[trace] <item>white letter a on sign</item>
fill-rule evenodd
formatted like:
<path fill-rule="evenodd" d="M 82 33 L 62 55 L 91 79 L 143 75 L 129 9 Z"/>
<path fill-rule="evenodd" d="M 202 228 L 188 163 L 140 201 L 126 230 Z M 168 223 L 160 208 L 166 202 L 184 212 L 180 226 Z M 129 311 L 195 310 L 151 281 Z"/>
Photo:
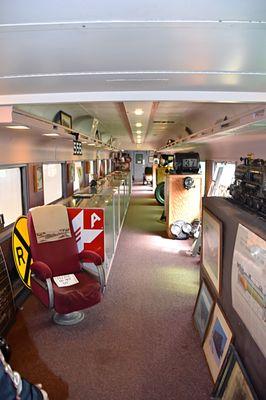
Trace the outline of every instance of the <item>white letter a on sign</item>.
<path fill-rule="evenodd" d="M 96 222 L 101 220 L 101 218 L 95 213 L 94 212 L 91 216 L 91 228 L 94 228 L 94 226 Z"/>

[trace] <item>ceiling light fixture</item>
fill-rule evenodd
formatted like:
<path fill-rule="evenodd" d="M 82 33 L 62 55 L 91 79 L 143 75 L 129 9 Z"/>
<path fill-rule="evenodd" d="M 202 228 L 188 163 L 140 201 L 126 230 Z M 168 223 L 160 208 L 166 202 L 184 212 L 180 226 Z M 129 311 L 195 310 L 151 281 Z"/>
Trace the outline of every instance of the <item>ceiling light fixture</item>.
<path fill-rule="evenodd" d="M 134 125 L 137 127 L 142 127 L 142 123 L 140 122 L 138 122 Z"/>
<path fill-rule="evenodd" d="M 27 126 L 21 125 L 9 125 L 4 127 L 7 127 L 5 128 L 12 129 L 22 130 L 26 130 L 31 129 Z"/>
<path fill-rule="evenodd" d="M 88 146 L 95 146 L 95 143 L 88 143 Z"/>
<path fill-rule="evenodd" d="M 134 112 L 135 114 L 136 115 L 143 115 L 144 113 L 144 112 L 141 108 L 137 108 L 137 110 L 136 108 Z"/>
<path fill-rule="evenodd" d="M 43 134 L 43 136 L 54 137 L 61 136 L 57 133 L 47 133 Z"/>
<path fill-rule="evenodd" d="M 137 134 L 141 134 L 143 132 L 141 130 L 137 130 L 136 132 Z"/>

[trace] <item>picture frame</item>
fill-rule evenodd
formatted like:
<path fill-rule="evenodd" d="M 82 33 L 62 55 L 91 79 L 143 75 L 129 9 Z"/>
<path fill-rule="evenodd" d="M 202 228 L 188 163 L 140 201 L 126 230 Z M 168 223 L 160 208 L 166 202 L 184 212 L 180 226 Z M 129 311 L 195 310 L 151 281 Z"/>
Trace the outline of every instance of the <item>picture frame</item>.
<path fill-rule="evenodd" d="M 247 399 L 245 400 L 258 400 L 257 396 L 239 356 L 234 346 L 230 343 L 229 349 L 222 368 L 217 379 L 217 381 L 213 389 L 212 396 L 211 398 L 214 400 Z"/>
<path fill-rule="evenodd" d="M 153 164 L 154 158 L 153 156 L 149 156 L 148 161 L 149 163 Z"/>
<path fill-rule="evenodd" d="M 70 162 L 70 163 L 67 164 L 67 179 L 68 183 L 74 182 L 75 178 L 75 164 Z"/>
<path fill-rule="evenodd" d="M 72 116 L 68 114 L 61 110 L 57 112 L 54 119 L 54 122 L 59 124 L 67 128 L 72 129 Z"/>
<path fill-rule="evenodd" d="M 207 277 L 210 281 L 215 289 L 218 295 L 220 294 L 221 290 L 221 277 L 222 255 L 222 222 L 208 210 L 205 208 L 203 208 L 202 217 L 202 267 L 205 272 Z"/>
<path fill-rule="evenodd" d="M 135 163 L 138 164 L 143 164 L 143 155 L 142 153 L 138 153 L 136 154 L 135 155 Z"/>
<path fill-rule="evenodd" d="M 90 174 L 90 161 L 85 161 L 85 174 L 88 174 L 86 175 Z"/>
<path fill-rule="evenodd" d="M 34 165 L 33 170 L 33 180 L 34 192 L 39 192 L 43 190 L 43 170 L 41 165 Z"/>
<path fill-rule="evenodd" d="M 203 348 L 209 368 L 213 381 L 216 382 L 219 373 L 221 369 L 228 350 L 233 336 L 232 331 L 227 322 L 220 308 L 216 302 L 212 316 L 211 321 L 209 324 L 203 345 Z"/>
<path fill-rule="evenodd" d="M 214 300 L 204 280 L 202 280 L 197 297 L 193 313 L 193 319 L 195 327 L 199 334 L 202 343 L 203 343 L 209 323 L 214 306 Z"/>

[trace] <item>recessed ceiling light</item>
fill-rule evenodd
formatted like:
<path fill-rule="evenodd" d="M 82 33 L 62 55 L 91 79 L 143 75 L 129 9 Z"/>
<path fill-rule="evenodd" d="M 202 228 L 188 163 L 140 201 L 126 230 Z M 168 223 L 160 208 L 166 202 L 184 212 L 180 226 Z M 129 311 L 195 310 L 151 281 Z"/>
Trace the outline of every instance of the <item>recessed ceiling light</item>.
<path fill-rule="evenodd" d="M 44 134 L 43 135 L 43 136 L 54 137 L 56 137 L 60 135 L 57 133 L 46 133 Z"/>
<path fill-rule="evenodd" d="M 143 132 L 141 130 L 137 130 L 136 132 L 137 134 L 141 134 Z"/>
<path fill-rule="evenodd" d="M 140 122 L 138 122 L 134 125 L 137 127 L 142 127 L 142 123 Z"/>
<path fill-rule="evenodd" d="M 88 146 L 95 146 L 95 143 L 88 143 Z"/>
<path fill-rule="evenodd" d="M 26 130 L 31 129 L 27 126 L 21 125 L 9 125 L 4 127 L 7 127 L 5 128 L 12 129 L 22 130 Z"/>
<path fill-rule="evenodd" d="M 136 115 L 143 115 L 144 113 L 144 112 L 141 108 L 137 108 L 137 110 L 136 108 L 134 112 L 135 114 Z"/>

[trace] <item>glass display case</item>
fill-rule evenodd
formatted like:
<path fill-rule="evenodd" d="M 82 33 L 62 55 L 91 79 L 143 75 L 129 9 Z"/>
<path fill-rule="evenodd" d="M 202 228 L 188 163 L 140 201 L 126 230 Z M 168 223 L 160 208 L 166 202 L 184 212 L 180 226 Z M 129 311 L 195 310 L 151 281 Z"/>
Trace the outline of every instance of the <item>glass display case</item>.
<path fill-rule="evenodd" d="M 76 193 L 70 198 L 63 202 L 67 207 L 90 208 L 100 208 L 104 209 L 104 229 L 105 251 L 105 256 L 104 265 L 106 274 L 106 278 L 108 278 L 117 243 L 129 203 L 131 191 L 131 172 L 114 172 L 107 176 L 99 182 L 97 182 L 97 187 L 93 188 L 88 187 Z"/>

